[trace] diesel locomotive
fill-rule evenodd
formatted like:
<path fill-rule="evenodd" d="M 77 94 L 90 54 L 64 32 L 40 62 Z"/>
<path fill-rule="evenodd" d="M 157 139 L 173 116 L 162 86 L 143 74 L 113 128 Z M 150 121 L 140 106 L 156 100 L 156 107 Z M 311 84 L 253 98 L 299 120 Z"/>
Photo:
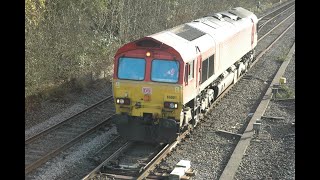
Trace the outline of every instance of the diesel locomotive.
<path fill-rule="evenodd" d="M 180 133 L 189 128 L 195 127 L 199 121 L 200 116 L 228 86 L 237 81 L 238 77 L 249 69 L 254 57 L 254 49 L 257 43 L 257 17 L 251 12 L 241 7 L 237 7 L 230 10 L 212 14 L 158 33 L 150 35 L 124 45 L 118 49 L 114 57 L 113 91 L 116 113 L 112 118 L 119 134 L 129 140 L 149 142 L 169 142 L 175 140 Z"/>

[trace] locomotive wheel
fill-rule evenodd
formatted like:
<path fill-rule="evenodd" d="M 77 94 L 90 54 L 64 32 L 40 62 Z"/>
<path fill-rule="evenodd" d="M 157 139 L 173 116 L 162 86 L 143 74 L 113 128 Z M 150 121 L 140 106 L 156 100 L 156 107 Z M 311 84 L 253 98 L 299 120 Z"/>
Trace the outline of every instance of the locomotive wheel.
<path fill-rule="evenodd" d="M 190 123 L 188 121 L 185 117 L 183 120 L 183 124 L 181 125 L 185 126 Z M 185 111 L 190 111 L 191 108 L 189 107 L 184 107 L 182 111 L 182 112 Z"/>
<path fill-rule="evenodd" d="M 188 123 L 186 119 L 187 118 L 183 118 L 182 123 L 180 127 L 181 132 L 183 132 L 188 129 Z M 180 111 L 183 112 L 183 110 Z"/>
<path fill-rule="evenodd" d="M 249 61 L 245 67 L 245 71 L 242 73 L 244 74 L 248 71 L 249 67 Z"/>

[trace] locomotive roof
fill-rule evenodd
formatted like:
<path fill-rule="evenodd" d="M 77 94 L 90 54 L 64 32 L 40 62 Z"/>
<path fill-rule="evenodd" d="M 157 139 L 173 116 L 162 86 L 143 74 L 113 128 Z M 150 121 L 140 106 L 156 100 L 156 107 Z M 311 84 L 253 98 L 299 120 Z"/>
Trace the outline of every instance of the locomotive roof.
<path fill-rule="evenodd" d="M 228 11 L 224 11 L 219 13 L 215 13 L 188 23 L 182 24 L 178 26 L 163 31 L 158 33 L 147 36 L 134 42 L 135 45 L 141 43 L 148 41 L 149 44 L 152 39 L 154 44 L 158 44 L 157 46 L 165 45 L 173 48 L 176 52 L 180 54 L 181 58 L 186 62 L 190 61 L 195 59 L 197 55 L 197 46 L 202 52 L 209 51 L 214 51 L 215 43 L 221 42 L 228 37 L 236 33 L 239 29 L 244 24 L 243 22 L 250 22 L 252 21 L 248 18 L 257 19 L 255 15 L 251 12 L 241 7 L 237 7 Z M 118 50 L 118 54 L 122 51 L 127 47 L 132 47 L 132 43 L 128 43 Z"/>
<path fill-rule="evenodd" d="M 184 61 L 190 61 L 194 59 L 196 55 L 196 46 L 200 47 L 200 51 L 206 51 L 214 46 L 212 42 L 216 42 L 223 41 L 227 37 L 237 32 L 239 26 L 240 28 L 245 20 L 246 22 L 251 21 L 249 18 L 257 17 L 251 12 L 241 7 L 237 7 L 230 10 L 217 13 L 198 19 L 188 23 L 183 24 L 161 32 L 148 36 L 173 48 L 178 52 L 179 52 Z"/>

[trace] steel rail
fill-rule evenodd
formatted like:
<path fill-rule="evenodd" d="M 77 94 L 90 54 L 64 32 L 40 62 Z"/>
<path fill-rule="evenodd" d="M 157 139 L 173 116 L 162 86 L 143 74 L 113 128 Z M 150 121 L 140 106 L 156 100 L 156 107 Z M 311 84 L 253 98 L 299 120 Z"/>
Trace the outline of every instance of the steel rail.
<path fill-rule="evenodd" d="M 91 178 L 99 172 L 100 168 L 106 164 L 108 162 L 112 160 L 117 157 L 126 150 L 133 145 L 133 141 L 129 141 L 127 142 L 121 147 L 105 160 L 89 173 L 89 174 L 82 178 L 82 180 L 86 180 Z"/>
<path fill-rule="evenodd" d="M 272 47 L 274 43 L 282 37 L 285 33 L 286 32 L 296 23 L 294 21 L 290 26 L 286 28 L 286 29 L 282 34 L 278 36 L 276 40 L 272 42 L 269 46 L 256 57 L 258 59 L 260 59 L 263 54 Z M 253 64 L 255 64 L 256 61 L 255 60 Z"/>
<path fill-rule="evenodd" d="M 105 147 L 111 146 L 109 145 L 118 139 L 122 138 L 121 137 L 120 135 L 116 135 L 113 139 L 101 148 L 92 155 L 93 158 L 97 156 L 97 154 L 98 154 L 105 149 L 107 148 Z"/>
<path fill-rule="evenodd" d="M 185 138 L 187 134 L 189 134 L 191 129 L 190 129 L 188 130 L 187 130 L 177 138 L 177 140 L 171 143 L 166 145 L 149 163 L 145 166 L 143 171 L 137 178 L 137 180 L 141 180 L 147 177 L 152 170 L 155 169 L 156 165 L 160 163 L 176 146 L 178 144 Z"/>
<path fill-rule="evenodd" d="M 61 152 L 62 151 L 67 149 L 79 141 L 84 137 L 87 136 L 92 133 L 96 130 L 98 129 L 102 126 L 110 122 L 110 120 L 112 116 L 111 116 L 107 118 L 107 119 L 88 130 L 79 135 L 70 141 L 57 148 L 43 156 L 34 162 L 29 164 L 26 166 L 25 167 L 25 174 L 27 174 L 31 172 L 33 170 L 37 168 L 51 158 L 55 156 Z"/>
<path fill-rule="evenodd" d="M 291 8 L 296 4 L 294 4 L 292 5 L 285 10 L 280 12 L 280 13 L 275 16 L 274 16 L 261 24 L 262 25 L 258 26 L 258 32 L 269 22 L 277 17 L 290 10 L 290 8 Z M 261 18 L 259 21 L 262 20 Z"/>
<path fill-rule="evenodd" d="M 273 27 L 270 31 L 263 35 L 258 41 L 258 42 L 273 31 L 274 29 L 278 27 L 283 23 L 289 18 L 296 13 L 294 11 L 293 13 L 288 16 L 288 17 L 283 20 L 278 24 L 276 25 L 278 26 Z"/>
<path fill-rule="evenodd" d="M 29 143 L 33 142 L 43 136 L 56 129 L 64 124 L 68 122 L 72 119 L 97 106 L 105 102 L 114 96 L 111 96 L 113 95 L 109 96 L 104 99 L 103 99 L 95 104 L 89 107 L 88 107 L 80 112 L 76 113 L 78 114 L 73 115 L 65 120 L 58 123 L 52 126 L 47 128 L 35 135 L 25 140 L 25 144 L 31 144 Z"/>
<path fill-rule="evenodd" d="M 281 6 L 275 9 L 267 14 L 262 16 L 263 17 L 258 18 L 258 22 L 259 21 L 268 16 L 278 11 L 281 11 L 282 9 L 288 7 L 286 6 L 290 6 L 290 4 L 295 4 L 295 1 L 291 1 L 293 2 L 288 2 L 285 4 L 284 4 Z"/>

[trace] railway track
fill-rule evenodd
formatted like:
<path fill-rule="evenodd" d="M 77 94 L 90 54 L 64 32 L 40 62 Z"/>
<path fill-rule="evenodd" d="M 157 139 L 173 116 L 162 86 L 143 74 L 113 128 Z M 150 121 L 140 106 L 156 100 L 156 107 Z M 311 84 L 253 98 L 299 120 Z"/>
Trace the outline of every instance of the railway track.
<path fill-rule="evenodd" d="M 67 149 L 80 140 L 98 129 L 107 125 L 110 124 L 110 119 L 113 114 L 113 106 L 112 96 L 109 96 L 104 99 L 93 105 L 57 124 L 44 130 L 36 135 L 33 136 L 25 140 L 25 174 L 27 174 L 58 154 L 62 151 Z"/>
<path fill-rule="evenodd" d="M 258 19 L 258 31 L 259 33 L 261 29 L 268 23 L 284 13 L 290 10 L 290 8 L 294 7 L 295 5 L 295 1 L 291 1 L 283 5 L 271 12 L 259 18 Z"/>
<path fill-rule="evenodd" d="M 153 170 L 157 164 L 159 164 L 176 146 L 180 141 L 186 137 L 190 132 L 186 131 L 173 142 L 169 144 L 152 144 L 142 143 L 130 141 L 127 142 L 93 170 L 89 174 L 82 178 L 82 180 L 105 179 L 105 178 L 118 179 L 142 179 L 146 178 L 149 174 L 149 172 Z"/>
<path fill-rule="evenodd" d="M 111 99 L 114 96 L 109 96 L 105 98 L 92 105 L 70 117 L 61 122 L 58 123 L 45 129 L 37 134 L 29 137 L 26 139 L 25 140 L 25 144 L 28 144 L 36 140 L 45 135 L 58 128 L 64 124 L 70 121 L 86 112 Z"/>
<path fill-rule="evenodd" d="M 156 165 L 160 163 L 176 146 L 180 142 L 193 130 L 189 129 L 180 136 L 178 138 L 175 142 L 165 145 L 152 160 L 149 161 L 146 165 L 135 170 L 128 168 L 130 172 L 126 171 L 122 169 L 118 169 L 118 172 L 111 172 L 105 171 L 108 166 L 107 164 L 125 152 L 127 152 L 132 142 L 129 142 L 122 147 L 111 156 L 108 158 L 91 172 L 83 178 L 83 180 L 92 179 L 108 178 L 123 179 L 144 179 L 144 178 L 148 179 L 161 178 L 158 174 L 150 174 L 151 171 L 155 169 Z M 281 34 L 275 39 L 274 39 L 272 43 L 262 51 L 255 57 L 255 61 L 250 66 L 254 66 L 265 53 L 294 25 L 294 22 L 284 30 L 282 34 Z M 230 85 L 215 101 L 211 106 L 210 109 L 218 105 L 222 98 L 229 93 L 229 91 L 233 88 L 234 84 Z M 269 33 L 273 31 L 283 23 L 287 21 L 295 13 L 291 13 L 290 15 L 279 23 L 279 25 L 273 28 L 266 34 L 259 38 L 259 41 L 265 38 Z M 284 7 L 288 8 L 287 9 L 283 8 L 282 11 L 288 12 L 288 9 L 292 7 L 294 5 L 290 4 Z M 238 80 L 238 81 L 247 76 L 245 72 Z M 206 115 L 208 111 L 202 116 L 201 120 Z M 248 124 L 252 126 L 252 122 Z M 242 136 L 240 133 L 238 137 Z M 264 25 L 269 22 L 268 20 Z M 277 16 L 279 15 L 274 15 Z"/>
<path fill-rule="evenodd" d="M 281 25 L 283 25 L 281 24 L 287 21 L 287 20 L 295 14 L 295 12 L 291 13 L 290 14 L 290 15 L 284 19 L 274 27 L 268 32 L 266 33 L 262 36 L 260 38 L 258 41 L 258 42 L 264 38 L 265 36 L 269 35 L 272 31 L 273 30 L 277 28 Z"/>

